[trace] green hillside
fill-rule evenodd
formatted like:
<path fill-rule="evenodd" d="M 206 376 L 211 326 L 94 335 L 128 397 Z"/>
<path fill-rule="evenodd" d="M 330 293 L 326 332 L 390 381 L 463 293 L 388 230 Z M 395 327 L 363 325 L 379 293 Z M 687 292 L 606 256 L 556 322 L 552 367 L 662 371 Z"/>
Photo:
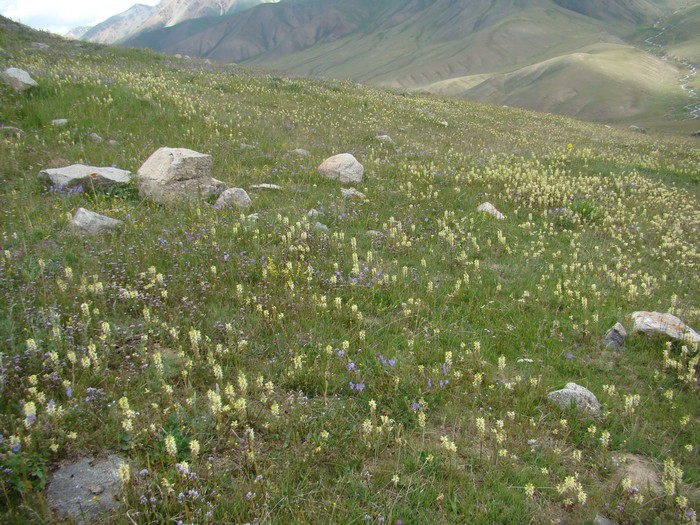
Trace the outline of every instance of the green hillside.
<path fill-rule="evenodd" d="M 94 501 L 119 491 L 111 512 L 85 520 L 106 525 L 167 524 L 486 524 L 696 523 L 700 496 L 698 344 L 632 332 L 632 312 L 668 312 L 700 330 L 700 138 L 670 133 L 643 133 L 513 108 L 363 86 L 353 82 L 275 75 L 253 68 L 54 39 L 0 18 L 0 71 L 11 66 L 27 70 L 39 86 L 22 94 L 0 83 L 0 523 L 67 523 L 53 503 L 61 473 L 80 459 L 81 470 L 68 479 L 70 506 L 80 519 Z M 93 177 L 81 188 L 49 188 L 37 177 L 41 170 L 80 163 L 136 171 L 163 145 L 212 155 L 212 177 L 248 192 L 253 204 L 245 208 L 214 205 L 215 198 L 160 204 L 140 195 L 137 182 L 100 191 Z M 341 182 L 323 177 L 316 168 L 331 155 L 349 152 L 364 166 L 364 178 L 354 186 L 364 197 L 344 197 Z M 116 232 L 93 236 L 77 234 L 70 224 L 80 207 L 124 222 Z M 549 401 L 549 394 L 570 383 L 587 388 L 601 406 L 587 411 Z M 590 75 L 616 76 L 605 64 L 611 53 L 637 53 L 622 46 L 599 45 L 580 58 Z M 86 473 L 104 458 L 114 458 L 111 481 L 84 482 Z M 619 350 L 604 346 L 600 338 L 619 321 L 629 334 Z M 568 59 L 556 60 L 540 74 L 556 77 Z M 476 209 L 487 200 L 504 215 L 501 219 Z M 634 71 L 643 89 L 650 79 Z"/>

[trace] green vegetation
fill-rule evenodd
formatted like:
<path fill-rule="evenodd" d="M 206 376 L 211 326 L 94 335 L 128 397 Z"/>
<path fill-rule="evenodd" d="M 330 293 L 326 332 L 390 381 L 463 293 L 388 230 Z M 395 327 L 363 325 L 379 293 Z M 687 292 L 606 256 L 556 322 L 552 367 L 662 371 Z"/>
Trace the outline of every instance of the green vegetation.
<path fill-rule="evenodd" d="M 24 135 L 0 134 L 0 470 L 0 520 L 4 523 L 54 523 L 43 493 L 51 469 L 63 461 L 108 450 L 127 459 L 122 510 L 103 523 L 385 523 L 591 523 L 598 513 L 620 523 L 696 523 L 699 495 L 697 348 L 632 334 L 620 352 L 601 348 L 600 337 L 634 310 L 672 311 L 696 329 L 700 326 L 700 153 L 697 140 L 670 135 L 645 135 L 527 111 L 368 88 L 353 83 L 270 76 L 253 70 L 62 41 L 5 27 L 0 30 L 1 65 L 26 68 L 41 86 L 24 96 L 0 85 L 0 123 L 23 129 Z M 39 169 L 81 162 L 135 170 L 160 146 L 185 147 L 213 155 L 215 176 L 232 187 L 275 182 L 283 190 L 254 192 L 251 210 L 217 209 L 206 203 L 162 207 L 139 198 L 133 187 L 108 194 L 49 192 L 36 181 Z M 365 165 L 364 201 L 343 200 L 338 183 L 321 178 L 315 168 L 327 156 L 350 151 Z M 545 396 L 572 380 L 594 392 L 604 408 L 595 419 L 547 404 Z M 124 232 L 98 238 L 78 238 L 65 227 L 79 206 L 126 221 Z M 663 492 L 656 495 L 621 478 L 614 459 L 623 452 L 645 457 L 663 477 Z M 502 222 L 475 210 L 490 200 L 506 217 Z M 30 50 L 29 41 L 42 38 L 52 46 L 48 52 Z M 307 148 L 310 157 L 288 155 L 293 148 Z M 69 118 L 68 127 L 51 126 L 51 119 Z M 380 132 L 392 136 L 394 144 L 374 139 Z M 95 144 L 86 136 L 93 131 L 106 140 Z"/>

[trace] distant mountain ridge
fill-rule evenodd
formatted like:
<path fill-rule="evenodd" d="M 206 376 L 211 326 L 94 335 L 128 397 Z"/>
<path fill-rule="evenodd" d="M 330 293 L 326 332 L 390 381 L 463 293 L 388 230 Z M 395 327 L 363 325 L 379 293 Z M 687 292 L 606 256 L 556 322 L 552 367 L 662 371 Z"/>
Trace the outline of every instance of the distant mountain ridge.
<path fill-rule="evenodd" d="M 89 41 L 106 44 L 120 43 L 141 33 L 171 26 L 194 19 L 209 17 L 217 17 L 238 12 L 266 2 L 276 2 L 280 0 L 163 0 L 155 6 L 149 6 L 137 3 L 127 10 L 108 19 L 84 32 L 79 38 Z"/>

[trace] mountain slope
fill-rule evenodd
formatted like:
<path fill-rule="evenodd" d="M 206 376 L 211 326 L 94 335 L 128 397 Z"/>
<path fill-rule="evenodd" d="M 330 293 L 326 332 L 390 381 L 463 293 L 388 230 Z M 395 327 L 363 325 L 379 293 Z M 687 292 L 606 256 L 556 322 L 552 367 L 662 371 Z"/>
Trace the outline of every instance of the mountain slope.
<path fill-rule="evenodd" d="M 261 5 L 239 14 L 209 21 L 195 20 L 157 31 L 143 33 L 128 43 L 170 53 L 200 56 L 221 61 L 244 62 L 297 73 L 348 79 L 402 89 L 429 89 L 434 85 L 455 80 L 457 88 L 466 94 L 466 84 L 472 86 L 496 75 L 506 75 L 530 81 L 529 88 L 545 92 L 556 89 L 562 82 L 550 83 L 552 76 L 523 74 L 521 69 L 545 63 L 540 69 L 553 67 L 547 61 L 562 58 L 600 43 L 622 45 L 641 23 L 651 25 L 656 17 L 681 3 L 676 1 L 632 0 L 594 0 L 583 4 L 569 0 L 475 0 L 468 2 L 453 0 L 391 0 L 380 2 L 364 0 L 315 1 Z M 597 78 L 608 85 L 600 89 L 586 81 L 587 96 L 594 97 L 596 91 L 612 91 L 620 80 L 604 73 Z M 646 103 L 627 104 L 621 114 L 630 115 L 646 111 Z M 558 109 L 568 114 L 595 118 L 588 110 L 572 112 L 570 105 L 562 104 Z M 469 92 L 469 97 L 499 91 L 510 100 L 506 93 L 493 87 Z M 616 60 L 638 60 L 639 56 L 628 53 L 611 53 Z M 642 83 L 632 80 L 626 88 L 632 91 L 645 90 Z M 649 102 L 650 98 L 641 92 L 631 98 Z M 633 65 L 622 62 L 621 70 L 636 70 Z M 672 75 L 658 74 L 673 85 Z M 571 72 L 581 62 L 570 62 Z M 594 62 L 602 60 L 597 52 Z"/>
<path fill-rule="evenodd" d="M 217 17 L 238 12 L 266 2 L 275 2 L 280 0 L 162 0 L 156 7 L 137 4 L 126 11 L 107 20 L 95 26 L 83 35 L 81 39 L 99 43 L 119 43 L 140 33 L 172 26 L 189 20 L 207 17 Z"/>
<path fill-rule="evenodd" d="M 153 7 L 141 4 L 136 4 L 124 12 L 114 16 L 99 24 L 98 24 L 82 35 L 81 39 L 97 43 L 110 44 L 119 42 L 127 38 L 135 32 L 137 28 L 147 20 L 155 8 Z"/>

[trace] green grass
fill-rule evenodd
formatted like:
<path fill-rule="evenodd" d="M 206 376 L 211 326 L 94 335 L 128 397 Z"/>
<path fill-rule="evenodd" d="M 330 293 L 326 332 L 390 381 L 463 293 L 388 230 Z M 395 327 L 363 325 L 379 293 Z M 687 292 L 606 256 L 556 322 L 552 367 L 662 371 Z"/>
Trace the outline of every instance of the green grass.
<path fill-rule="evenodd" d="M 50 471 L 62 462 L 93 453 L 116 450 L 129 462 L 131 474 L 120 511 L 103 523 L 393 523 L 548 523 L 565 517 L 570 523 L 590 523 L 599 512 L 621 523 L 686 523 L 685 512 L 699 507 L 698 399 L 696 350 L 673 344 L 664 360 L 665 342 L 632 335 L 622 352 L 605 351 L 598 342 L 608 328 L 635 310 L 673 311 L 692 326 L 700 326 L 699 150 L 691 139 L 670 134 L 649 136 L 539 113 L 380 90 L 345 82 L 276 77 L 251 69 L 164 58 L 150 53 L 53 41 L 47 54 L 25 49 L 37 35 L 0 31 L 5 63 L 30 70 L 41 86 L 25 96 L 0 85 L 0 123 L 24 129 L 23 137 L 1 137 L 0 390 L 0 511 L 4 523 L 54 522 L 43 492 Z M 39 186 L 38 170 L 78 162 L 135 170 L 160 146 L 187 147 L 213 155 L 215 177 L 240 188 L 263 182 L 282 185 L 281 192 L 250 191 L 258 221 L 202 203 L 164 207 L 139 198 L 133 188 L 109 194 L 63 196 Z M 647 494 L 641 503 L 616 484 L 613 453 L 642 454 L 661 472 L 666 458 L 682 467 L 687 509 L 680 510 L 676 496 Z M 364 202 L 343 201 L 338 183 L 320 178 L 315 167 L 328 156 L 349 150 L 365 165 Z M 548 405 L 545 395 L 572 380 L 592 390 L 604 406 L 598 419 Z M 80 206 L 126 221 L 124 232 L 100 238 L 80 238 L 67 231 L 68 218 Z M 507 216 L 501 222 L 475 211 L 487 199 Z M 556 488 L 573 476 L 586 497 Z M 287 154 L 299 146 L 312 152 L 306 159 Z M 183 477 L 176 468 L 185 461 L 195 477 Z M 30 401 L 36 407 L 36 422 L 25 421 Z M 52 127 L 50 119 L 68 117 L 68 127 Z M 381 132 L 394 138 L 391 146 L 373 138 Z M 107 140 L 97 145 L 86 139 L 91 131 Z M 625 398 L 639 394 L 638 406 L 625 406 Z M 329 226 L 327 234 L 312 227 L 317 220 Z M 306 217 L 312 207 L 322 212 L 317 219 Z"/>

